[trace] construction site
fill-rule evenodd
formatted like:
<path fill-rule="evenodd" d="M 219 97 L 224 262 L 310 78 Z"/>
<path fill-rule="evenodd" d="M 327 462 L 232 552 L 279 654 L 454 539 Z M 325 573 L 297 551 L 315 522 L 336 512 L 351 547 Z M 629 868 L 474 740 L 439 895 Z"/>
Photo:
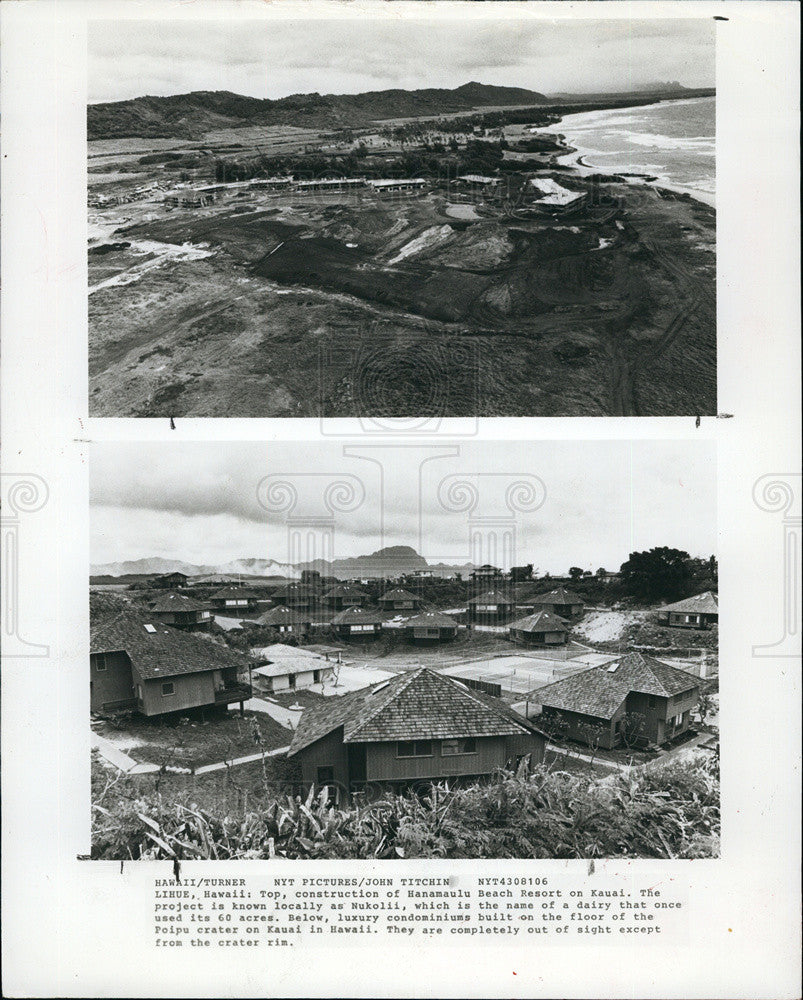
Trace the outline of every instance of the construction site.
<path fill-rule="evenodd" d="M 108 139 L 94 153 L 104 166 L 90 174 L 89 313 L 90 414 L 98 416 L 410 416 L 449 415 L 524 416 L 709 414 L 716 411 L 715 210 L 693 199 L 632 178 L 581 174 L 556 163 L 564 148 L 551 135 L 521 162 L 468 134 L 458 139 L 477 156 L 496 156 L 494 173 L 450 173 L 448 158 L 422 176 L 386 176 L 394 149 L 362 156 L 360 173 L 309 177 L 287 153 L 285 174 L 214 182 L 211 154 L 186 172 L 166 171 L 168 152 L 129 151 L 132 140 L 120 140 L 120 172 Z M 516 145 L 526 126 L 500 129 L 496 144 Z M 373 136 L 366 131 L 343 146 L 370 148 Z M 296 139 L 298 163 L 304 165 L 307 146 Z"/>

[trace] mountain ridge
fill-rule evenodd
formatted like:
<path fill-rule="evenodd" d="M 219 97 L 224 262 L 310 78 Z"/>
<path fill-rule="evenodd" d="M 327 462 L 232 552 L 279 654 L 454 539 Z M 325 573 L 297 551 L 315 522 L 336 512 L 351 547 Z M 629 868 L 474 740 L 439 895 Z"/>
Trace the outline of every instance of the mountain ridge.
<path fill-rule="evenodd" d="M 122 101 L 92 104 L 87 106 L 87 136 L 88 140 L 137 137 L 194 139 L 211 130 L 262 125 L 294 125 L 298 127 L 333 128 L 364 125 L 383 119 L 469 111 L 482 106 L 507 106 L 519 104 L 548 105 L 552 100 L 540 92 L 514 87 L 498 87 L 472 81 L 454 89 L 432 88 L 413 90 L 393 89 L 352 94 L 294 94 L 276 99 L 247 97 L 228 91 L 196 91 L 181 95 L 159 96 L 147 95 Z"/>
<path fill-rule="evenodd" d="M 286 579 L 300 579 L 303 570 L 317 570 L 322 575 L 340 578 L 364 577 L 380 577 L 386 575 L 400 575 L 426 569 L 437 571 L 466 571 L 474 567 L 470 563 L 450 565 L 442 563 L 430 564 L 410 546 L 388 546 L 367 555 L 333 560 L 316 560 L 294 564 L 278 562 L 276 560 L 247 557 L 216 565 L 197 565 L 181 560 L 166 559 L 161 557 L 145 557 L 140 559 L 92 565 L 89 573 L 93 577 L 147 576 L 178 572 L 191 576 L 237 575 L 247 577 L 281 576 Z"/>

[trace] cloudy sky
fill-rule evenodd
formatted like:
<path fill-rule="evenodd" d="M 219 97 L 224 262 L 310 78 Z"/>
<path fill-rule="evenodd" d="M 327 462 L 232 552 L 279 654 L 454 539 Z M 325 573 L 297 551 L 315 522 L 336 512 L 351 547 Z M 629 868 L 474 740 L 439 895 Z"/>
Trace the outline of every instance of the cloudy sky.
<path fill-rule="evenodd" d="M 288 561 L 287 516 L 309 520 L 327 516 L 326 489 L 337 505 L 352 508 L 335 513 L 335 558 L 368 554 L 385 545 L 410 544 L 430 561 L 469 561 L 469 514 L 481 531 L 492 531 L 494 518 L 515 518 L 517 535 L 516 564 L 533 563 L 541 572 L 562 573 L 570 567 L 617 569 L 632 551 L 665 544 L 705 557 L 717 551 L 715 506 L 716 476 L 713 448 L 706 443 L 656 442 L 504 442 L 398 447 L 351 446 L 304 443 L 94 444 L 91 449 L 91 560 L 94 565 L 154 556 L 216 566 L 243 556 Z M 290 512 L 275 500 L 294 493 L 296 506 Z M 265 479 L 276 488 L 269 511 Z M 473 497 L 473 511 L 462 502 Z"/>
<path fill-rule="evenodd" d="M 273 99 L 295 93 L 353 93 L 390 88 L 455 87 L 472 80 L 487 84 L 517 86 L 547 93 L 627 90 L 657 82 L 676 81 L 691 87 L 714 85 L 714 26 L 711 20 L 564 21 L 524 19 L 498 20 L 429 20 L 386 15 L 375 19 L 291 20 L 146 21 L 130 20 L 92 22 L 88 32 L 88 92 L 90 102 L 123 100 L 145 95 L 172 95 L 198 90 L 227 90 L 246 95 Z"/>

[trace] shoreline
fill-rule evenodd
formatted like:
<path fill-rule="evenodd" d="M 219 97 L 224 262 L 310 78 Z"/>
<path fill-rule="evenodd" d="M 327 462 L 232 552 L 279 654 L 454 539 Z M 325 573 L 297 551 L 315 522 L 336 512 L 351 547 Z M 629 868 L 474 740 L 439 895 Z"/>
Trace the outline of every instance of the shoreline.
<path fill-rule="evenodd" d="M 563 151 L 554 155 L 554 165 L 573 169 L 581 176 L 588 176 L 592 174 L 608 174 L 624 178 L 627 183 L 648 185 L 686 195 L 712 209 L 716 209 L 716 192 L 710 192 L 673 182 L 667 176 L 619 170 L 610 166 L 596 166 L 586 158 L 594 156 L 596 151 L 571 143 L 565 133 L 554 131 L 570 116 L 564 116 L 554 125 L 542 130 L 554 135 L 556 143 L 563 147 Z M 656 104 L 678 103 L 667 101 L 655 101 Z M 702 101 L 708 98 L 695 98 Z M 684 101 L 696 99 L 680 99 Z M 597 112 L 587 112 L 592 115 Z"/>

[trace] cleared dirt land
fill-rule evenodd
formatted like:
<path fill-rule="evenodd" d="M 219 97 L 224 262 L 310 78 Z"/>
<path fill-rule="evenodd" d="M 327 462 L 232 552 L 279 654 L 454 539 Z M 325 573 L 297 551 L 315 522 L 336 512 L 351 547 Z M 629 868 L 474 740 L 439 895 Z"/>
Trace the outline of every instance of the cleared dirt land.
<path fill-rule="evenodd" d="M 687 197 L 615 180 L 602 184 L 571 177 L 572 186 L 590 191 L 588 205 L 558 219 L 497 199 L 478 197 L 469 204 L 445 185 L 433 182 L 424 193 L 384 195 L 360 190 L 341 195 L 263 193 L 244 199 L 227 198 L 203 208 L 164 210 L 162 195 L 93 212 L 89 262 L 90 414 L 98 416 L 223 416 L 630 415 L 694 415 L 716 413 L 714 211 Z"/>

